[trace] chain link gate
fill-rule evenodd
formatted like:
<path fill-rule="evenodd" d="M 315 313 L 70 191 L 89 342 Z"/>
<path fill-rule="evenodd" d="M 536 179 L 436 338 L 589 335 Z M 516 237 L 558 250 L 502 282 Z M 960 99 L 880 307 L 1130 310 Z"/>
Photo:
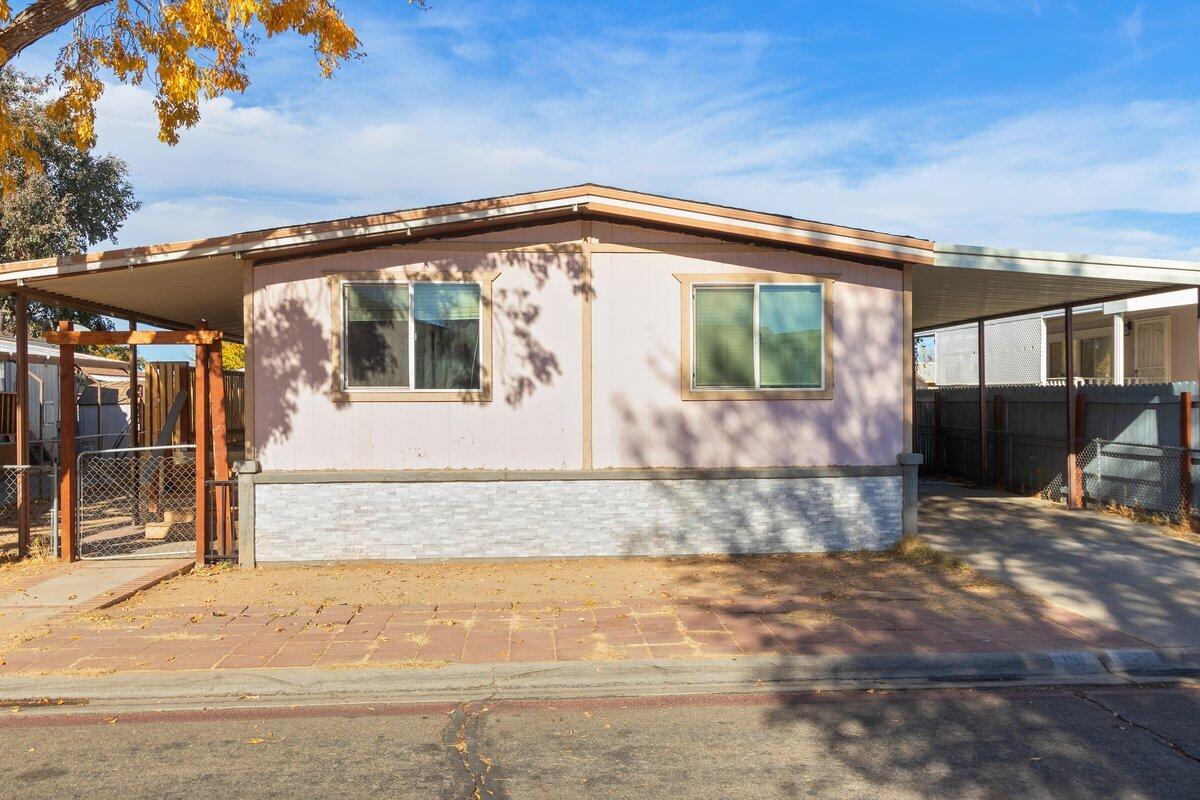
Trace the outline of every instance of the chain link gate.
<path fill-rule="evenodd" d="M 85 559 L 190 556 L 196 552 L 195 445 L 174 445 L 88 451 L 79 455 L 77 461 L 78 491 L 78 556 Z"/>

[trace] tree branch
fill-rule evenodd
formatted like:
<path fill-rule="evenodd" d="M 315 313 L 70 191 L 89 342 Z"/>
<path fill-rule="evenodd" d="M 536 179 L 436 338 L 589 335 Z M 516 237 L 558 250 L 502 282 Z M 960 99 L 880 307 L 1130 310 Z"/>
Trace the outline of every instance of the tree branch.
<path fill-rule="evenodd" d="M 36 0 L 14 17 L 9 25 L 0 31 L 0 65 L 7 63 L 22 51 L 37 41 L 55 31 L 91 9 L 105 4 L 112 0 Z"/>

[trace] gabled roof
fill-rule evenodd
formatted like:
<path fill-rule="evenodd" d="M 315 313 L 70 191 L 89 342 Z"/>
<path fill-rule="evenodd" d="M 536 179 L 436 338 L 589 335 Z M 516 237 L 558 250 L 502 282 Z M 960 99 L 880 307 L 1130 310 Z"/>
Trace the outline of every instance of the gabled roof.
<path fill-rule="evenodd" d="M 929 240 L 589 184 L 178 242 L 97 252 L 66 259 L 47 259 L 0 264 L 0 290 L 22 285 L 31 297 L 123 317 L 136 316 L 141 322 L 169 328 L 192 327 L 200 317 L 235 340 L 245 328 L 244 296 L 249 264 L 306 257 L 330 252 L 419 243 L 447 237 L 575 219 L 600 219 L 755 245 L 796 250 L 889 266 L 912 265 L 913 323 L 922 328 L 1116 298 L 1200 284 L 1199 263 L 1045 252 L 1001 250 L 936 243 Z"/>
<path fill-rule="evenodd" d="M 584 216 L 655 225 L 715 236 L 795 247 L 847 257 L 890 263 L 933 263 L 933 242 L 921 239 L 631 191 L 592 183 L 569 187 L 232 234 L 224 236 L 96 252 L 66 259 L 52 258 L 0 264 L 0 280 L 32 278 L 167 261 L 225 255 L 277 254 L 282 250 L 299 254 L 346 246 L 347 240 L 355 240 L 355 245 L 407 240 L 415 236 L 451 235 L 462 231 Z"/>

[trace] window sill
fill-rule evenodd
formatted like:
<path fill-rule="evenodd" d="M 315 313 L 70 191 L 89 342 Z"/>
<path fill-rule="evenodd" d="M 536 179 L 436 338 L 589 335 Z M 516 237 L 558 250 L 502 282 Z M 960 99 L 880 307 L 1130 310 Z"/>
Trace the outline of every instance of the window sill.
<path fill-rule="evenodd" d="M 686 401 L 702 401 L 725 400 L 729 401 L 746 400 L 830 400 L 834 397 L 832 386 L 819 389 L 781 389 L 777 390 L 749 389 L 694 389 L 686 386 L 682 390 L 682 399 Z"/>
<path fill-rule="evenodd" d="M 490 391 L 484 390 L 444 391 L 332 391 L 332 398 L 335 403 L 370 402 L 437 402 L 460 403 L 486 403 L 491 401 Z"/>

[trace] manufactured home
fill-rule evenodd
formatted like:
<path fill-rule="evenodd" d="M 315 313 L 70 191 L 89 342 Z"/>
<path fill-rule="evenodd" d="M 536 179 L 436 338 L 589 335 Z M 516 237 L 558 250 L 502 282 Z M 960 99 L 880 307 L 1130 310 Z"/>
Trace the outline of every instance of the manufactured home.
<path fill-rule="evenodd" d="M 246 461 L 239 465 L 238 556 L 246 563 L 689 553 L 800 552 L 887 547 L 915 522 L 915 462 L 912 452 L 913 328 L 951 325 L 987 314 L 1021 313 L 1054 302 L 1096 301 L 1200 281 L 1197 264 L 1122 260 L 1056 261 L 1041 254 L 945 246 L 921 239 L 592 185 L 54 260 L 2 265 L 0 285 L 33 297 L 70 298 L 163 328 L 192 329 L 198 321 L 246 345 Z"/>

